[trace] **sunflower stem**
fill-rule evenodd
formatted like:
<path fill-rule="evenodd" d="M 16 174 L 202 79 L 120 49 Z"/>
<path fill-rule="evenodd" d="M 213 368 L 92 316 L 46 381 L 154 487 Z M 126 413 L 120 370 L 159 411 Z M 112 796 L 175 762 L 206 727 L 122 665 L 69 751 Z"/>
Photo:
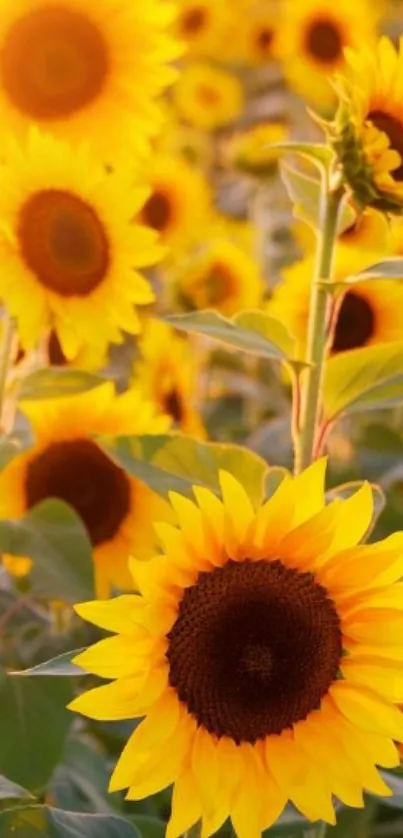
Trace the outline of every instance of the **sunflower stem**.
<path fill-rule="evenodd" d="M 6 309 L 3 320 L 3 338 L 0 355 L 0 432 L 4 432 L 4 411 L 7 392 L 7 380 L 11 362 L 14 343 L 14 321 Z"/>
<path fill-rule="evenodd" d="M 308 342 L 306 360 L 309 366 L 304 375 L 305 379 L 302 399 L 300 429 L 295 439 L 295 474 L 299 472 L 311 464 L 314 458 L 315 441 L 321 415 L 321 402 L 324 368 L 328 343 L 328 331 L 330 310 L 331 292 L 325 282 L 331 279 L 339 216 L 344 190 L 339 181 L 332 185 L 326 172 L 323 177 L 320 213 L 319 237 L 315 273 L 312 286 L 308 332 Z"/>

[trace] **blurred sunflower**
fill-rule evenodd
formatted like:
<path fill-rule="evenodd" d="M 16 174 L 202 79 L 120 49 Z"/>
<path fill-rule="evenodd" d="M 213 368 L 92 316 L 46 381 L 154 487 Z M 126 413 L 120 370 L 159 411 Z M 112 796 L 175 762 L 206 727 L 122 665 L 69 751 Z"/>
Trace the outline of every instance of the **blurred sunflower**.
<path fill-rule="evenodd" d="M 87 147 L 70 147 L 33 129 L 26 144 L 20 147 L 11 143 L 7 148 L 7 165 L 2 169 L 0 249 L 2 268 L 0 276 L 0 295 L 16 318 L 23 348 L 30 349 L 48 327 L 54 328 L 66 358 L 73 358 L 85 343 L 101 347 L 111 341 L 120 342 L 122 329 L 135 334 L 140 329 L 135 307 L 150 303 L 155 298 L 148 283 L 137 270 L 156 263 L 162 254 L 155 231 L 132 223 L 133 215 L 138 214 L 147 196 L 146 188 L 132 186 L 127 175 L 105 173 L 103 166 L 94 162 Z"/>
<path fill-rule="evenodd" d="M 327 0 L 285 0 L 278 26 L 277 53 L 283 63 L 287 80 L 296 92 L 312 102 L 323 111 L 332 110 L 338 101 L 328 76 L 343 69 L 345 65 L 344 51 L 347 46 L 358 47 L 363 43 L 367 44 L 370 51 L 375 35 L 376 19 L 373 6 L 369 0 L 341 0 L 337 3 L 331 3 Z"/>
<path fill-rule="evenodd" d="M 229 12 L 226 2 L 211 0 L 179 0 L 177 17 L 175 23 L 175 31 L 178 37 L 186 42 L 187 52 L 190 56 L 211 57 L 216 57 L 220 46 L 220 40 Z"/>
<path fill-rule="evenodd" d="M 338 240 L 346 250 L 351 247 L 355 252 L 360 248 L 376 253 L 380 256 L 390 256 L 392 246 L 391 223 L 383 214 L 371 208 L 368 208 L 362 212 L 356 214 L 351 223 L 339 236 Z M 316 247 L 317 242 L 315 230 L 303 222 L 296 222 L 293 229 L 297 239 L 305 255 L 311 253 Z"/>
<path fill-rule="evenodd" d="M 273 144 L 286 142 L 289 138 L 289 129 L 284 123 L 262 122 L 250 128 L 235 133 L 228 143 L 226 154 L 231 164 L 241 171 L 258 177 L 262 177 L 273 172 L 279 157 L 279 152 L 269 146 Z"/>
<path fill-rule="evenodd" d="M 237 244 L 223 238 L 212 238 L 205 247 L 191 255 L 176 277 L 171 290 L 177 304 L 186 310 L 213 308 L 230 317 L 242 309 L 259 307 L 263 298 L 264 286 L 258 263 Z"/>
<path fill-rule="evenodd" d="M 69 708 L 101 721 L 145 716 L 129 739 L 112 776 L 109 790 L 127 789 L 128 800 L 139 800 L 174 783 L 171 817 L 166 838 L 178 838 L 202 817 L 202 833 L 206 838 L 216 832 L 230 815 L 237 838 L 257 837 L 277 819 L 289 799 L 307 819 L 335 823 L 333 794 L 348 806 L 363 807 L 363 790 L 379 796 L 391 794 L 376 766 L 399 766 L 399 753 L 394 741 L 403 741 L 403 715 L 397 706 L 403 699 L 402 641 L 399 629 L 403 620 L 399 580 L 403 573 L 403 533 L 370 545 L 358 545 L 372 522 L 372 491 L 367 483 L 348 500 L 325 504 L 323 459 L 295 478 L 286 478 L 272 498 L 255 510 L 242 485 L 226 472 L 220 474 L 222 501 L 205 488 L 194 487 L 197 504 L 172 492 L 171 500 L 180 528 L 162 524 L 156 527 L 165 553 L 145 566 L 133 561 L 131 567 L 140 595 L 78 605 L 75 610 L 85 619 L 117 634 L 94 645 L 74 659 L 86 671 L 114 681 L 79 696 Z"/>
<path fill-rule="evenodd" d="M 109 160 L 114 160 L 122 147 L 122 136 L 129 152 L 144 149 L 144 139 L 158 128 L 159 113 L 155 101 L 164 87 L 176 78 L 176 71 L 168 64 L 181 53 L 180 45 L 167 33 L 174 17 L 173 5 L 159 0 L 134 4 L 128 0 L 97 0 L 96 4 L 83 0 L 57 0 L 2 0 L 0 11 L 0 107 L 3 117 L 3 126 L 13 132 L 25 132 L 33 122 L 73 142 L 82 141 L 83 136 L 90 141 L 92 148 Z"/>
<path fill-rule="evenodd" d="M 243 39 L 243 57 L 247 64 L 252 65 L 259 66 L 267 64 L 275 58 L 276 50 L 276 41 L 279 17 L 278 7 L 276 10 L 275 4 L 270 2 L 263 4 L 253 2 L 245 12 L 242 24 L 242 29 L 241 36 Z"/>
<path fill-rule="evenodd" d="M 108 382 L 88 392 L 70 397 L 22 403 L 21 410 L 31 422 L 35 438 L 34 446 L 13 460 L 0 474 L 0 515 L 6 518 L 18 518 L 36 504 L 49 498 L 56 498 L 71 504 L 86 526 L 92 545 L 97 596 L 108 596 L 112 586 L 125 589 L 132 587 L 127 563 L 131 552 L 136 551 L 140 557 L 147 558 L 155 551 L 156 542 L 152 523 L 161 516 L 165 519 L 169 511 L 167 504 L 145 485 L 119 468 L 92 438 L 96 435 L 155 434 L 163 433 L 169 428 L 170 420 L 166 415 L 157 415 L 153 404 L 144 400 L 138 390 L 134 389 L 116 397 L 113 385 Z M 9 570 L 19 572 L 19 559 L 4 557 Z"/>
<path fill-rule="evenodd" d="M 330 129 L 334 146 L 343 167 L 344 174 L 352 189 L 357 202 L 363 206 L 369 205 L 388 212 L 403 212 L 403 110 L 401 90 L 401 80 L 403 69 L 403 39 L 397 50 L 389 39 L 384 36 L 374 50 L 363 38 L 361 48 L 356 51 L 349 50 L 346 54 L 349 72 L 339 80 L 340 104 L 336 118 Z"/>
<path fill-rule="evenodd" d="M 198 380 L 200 373 L 200 361 L 192 351 L 187 338 L 181 335 L 162 321 L 154 319 L 148 321 L 140 342 L 141 360 L 135 365 L 134 374 L 135 383 L 141 390 L 145 398 L 155 403 L 161 413 L 169 415 L 182 432 L 201 438 L 205 436 L 203 424 L 196 403 Z"/>
<path fill-rule="evenodd" d="M 39 362 L 46 366 L 64 367 L 69 366 L 82 370 L 95 371 L 99 371 L 107 364 L 108 351 L 107 347 L 99 348 L 89 344 L 83 345 L 81 349 L 74 358 L 68 359 L 62 349 L 57 333 L 53 330 L 48 330 L 42 337 L 39 343 L 38 349 L 34 350 L 35 362 Z M 31 359 L 31 354 L 26 352 L 18 342 L 16 348 L 14 364 L 24 363 L 30 365 Z"/>
<path fill-rule="evenodd" d="M 333 352 L 345 351 L 371 345 L 392 342 L 401 339 L 403 331 L 403 287 L 400 282 L 389 280 L 375 280 L 342 287 L 342 283 L 348 276 L 360 271 L 372 261 L 368 254 L 356 253 L 355 266 L 350 252 L 339 249 L 335 269 L 334 279 L 340 282 L 335 295 L 337 316 L 332 347 Z M 284 281 L 275 288 L 272 299 L 267 304 L 268 313 L 282 322 L 297 339 L 297 356 L 302 359 L 305 354 L 309 315 L 311 286 L 314 273 L 314 257 L 309 257 L 284 271 Z"/>
<path fill-rule="evenodd" d="M 211 130 L 228 124 L 237 119 L 242 111 L 244 103 L 244 92 L 240 81 L 232 74 L 224 70 L 202 63 L 192 63 L 183 70 L 178 81 L 173 89 L 173 100 L 180 118 L 191 125 L 206 130 Z"/>
<path fill-rule="evenodd" d="M 168 256 L 177 254 L 200 237 L 200 231 L 205 229 L 209 219 L 211 198 L 208 183 L 203 174 L 178 155 L 156 154 L 148 166 L 143 178 L 152 192 L 140 212 L 139 221 L 156 231 L 161 236 L 161 242 L 168 247 Z"/>

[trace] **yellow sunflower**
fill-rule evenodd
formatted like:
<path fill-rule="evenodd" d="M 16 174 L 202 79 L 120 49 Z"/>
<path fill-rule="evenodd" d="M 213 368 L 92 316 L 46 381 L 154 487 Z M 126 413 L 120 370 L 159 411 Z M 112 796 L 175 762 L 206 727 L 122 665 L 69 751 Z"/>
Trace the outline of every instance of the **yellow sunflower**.
<path fill-rule="evenodd" d="M 161 413 L 169 415 L 173 421 L 184 433 L 199 437 L 206 437 L 203 424 L 197 404 L 197 392 L 201 370 L 200 360 L 194 353 L 188 339 L 162 321 L 154 318 L 148 321 L 139 345 L 141 352 L 141 360 L 136 363 L 134 371 L 134 382 L 140 388 L 146 399 L 155 403 Z"/>
<path fill-rule="evenodd" d="M 337 100 L 330 78 L 333 73 L 341 71 L 345 66 L 344 51 L 346 47 L 360 47 L 362 43 L 368 44 L 368 51 L 374 41 L 376 20 L 372 3 L 368 0 L 340 0 L 336 4 L 325 0 L 285 0 L 278 25 L 277 53 L 283 63 L 286 78 L 293 89 L 323 111 L 332 110 L 336 104 Z"/>
<path fill-rule="evenodd" d="M 255 510 L 244 488 L 229 473 L 221 473 L 222 501 L 205 488 L 194 487 L 197 504 L 172 492 L 171 500 L 180 528 L 162 524 L 156 527 L 165 553 L 144 566 L 133 560 L 131 567 L 139 594 L 100 603 L 90 602 L 75 607 L 80 616 L 117 634 L 82 652 L 74 661 L 87 671 L 113 681 L 79 696 L 69 707 L 95 720 L 144 718 L 129 739 L 111 778 L 110 791 L 128 788 L 127 799 L 137 801 L 174 783 L 171 817 L 166 838 L 177 838 L 202 818 L 202 835 L 206 838 L 216 832 L 230 815 L 237 838 L 257 837 L 275 822 L 289 799 L 308 819 L 335 823 L 333 795 L 348 806 L 363 807 L 363 790 L 379 795 L 391 794 L 376 766 L 394 767 L 400 763 L 395 741 L 403 741 L 403 715 L 397 706 L 403 699 L 403 644 L 400 630 L 402 615 L 403 533 L 370 545 L 358 545 L 372 521 L 372 493 L 368 483 L 348 500 L 325 505 L 323 459 L 296 478 L 286 478 L 272 498 Z"/>
<path fill-rule="evenodd" d="M 92 438 L 97 435 L 157 434 L 166 432 L 171 422 L 167 416 L 157 415 L 153 404 L 144 400 L 137 389 L 133 389 L 120 396 L 116 396 L 113 385 L 108 382 L 89 392 L 70 397 L 21 403 L 21 410 L 31 423 L 35 439 L 33 447 L 14 459 L 0 474 L 0 515 L 4 518 L 18 518 L 37 503 L 49 498 L 57 498 L 70 504 L 81 518 L 86 527 L 92 543 L 97 596 L 108 596 L 112 586 L 125 589 L 131 587 L 128 566 L 128 558 L 133 550 L 142 558 L 148 558 L 155 550 L 154 520 L 169 513 L 168 504 L 146 486 L 126 473 L 114 463 Z M 6 564 L 11 572 L 20 570 L 19 560 L 6 556 Z"/>
<path fill-rule="evenodd" d="M 227 316 L 231 316 L 242 309 L 260 307 L 264 292 L 264 284 L 258 263 L 237 244 L 225 238 L 213 238 L 206 246 L 193 254 L 184 265 L 174 282 L 171 290 L 175 301 L 186 310 L 214 308 Z"/>
<path fill-rule="evenodd" d="M 332 347 L 333 352 L 345 351 L 371 345 L 396 341 L 401 339 L 403 332 L 403 285 L 397 281 L 380 279 L 337 288 L 335 299 L 337 316 Z M 312 280 L 314 273 L 314 257 L 309 257 L 284 270 L 284 281 L 275 288 L 273 295 L 267 306 L 267 312 L 282 322 L 296 338 L 298 357 L 303 359 L 306 347 Z M 351 252 L 340 252 L 336 258 L 335 279 L 341 283 L 349 276 L 364 269 L 368 264 L 377 261 L 357 252 L 354 265 Z"/>
<path fill-rule="evenodd" d="M 142 208 L 139 218 L 140 222 L 153 229 L 160 235 L 161 241 L 168 249 L 168 255 L 177 253 L 200 237 L 200 231 L 206 228 L 211 210 L 211 196 L 207 180 L 202 173 L 180 156 L 172 154 L 156 154 L 149 163 L 143 177 L 152 192 Z"/>
<path fill-rule="evenodd" d="M 392 254 L 393 242 L 390 220 L 383 214 L 371 208 L 367 208 L 361 213 L 356 213 L 352 222 L 339 236 L 338 241 L 346 248 L 352 248 L 355 252 L 360 248 L 378 255 L 378 259 Z M 298 243 L 305 254 L 312 253 L 317 244 L 316 233 L 312 228 L 300 220 L 294 224 L 294 232 Z"/>
<path fill-rule="evenodd" d="M 158 128 L 159 112 L 155 100 L 165 86 L 176 77 L 176 72 L 168 64 L 180 54 L 179 44 L 167 33 L 174 16 L 171 4 L 160 0 L 150 0 L 145 3 L 134 3 L 129 0 L 57 0 L 2 0 L 0 11 L 0 107 L 3 129 L 24 134 L 32 123 L 74 142 L 86 139 L 106 159 L 114 161 L 120 150 L 143 150 L 145 138 Z"/>
<path fill-rule="evenodd" d="M 243 42 L 242 58 L 248 64 L 256 66 L 261 66 L 267 64 L 275 58 L 276 52 L 276 43 L 279 15 L 277 4 L 271 2 L 262 4 L 253 0 L 249 7 L 245 11 L 242 22 L 241 35 Z"/>
<path fill-rule="evenodd" d="M 403 42 L 401 38 L 398 50 L 387 37 L 383 37 L 375 49 L 363 39 L 361 49 L 346 51 L 348 67 L 345 77 L 339 80 L 340 106 L 335 121 L 330 129 L 334 147 L 342 164 L 345 176 L 353 191 L 356 201 L 363 206 L 370 205 L 383 211 L 403 212 L 403 106 L 402 102 Z"/>
<path fill-rule="evenodd" d="M 186 43 L 187 53 L 192 56 L 211 57 L 215 58 L 220 47 L 220 39 L 229 15 L 229 9 L 226 2 L 213 0 L 179 0 L 177 17 L 175 23 L 175 31 L 178 37 Z"/>
<path fill-rule="evenodd" d="M 226 155 L 233 166 L 246 173 L 259 177 L 263 177 L 273 172 L 279 157 L 279 152 L 270 147 L 273 144 L 287 142 L 289 138 L 289 129 L 286 124 L 278 122 L 262 122 L 242 131 L 235 132 L 228 143 Z"/>
<path fill-rule="evenodd" d="M 173 100 L 179 117 L 192 126 L 206 130 L 212 130 L 231 123 L 239 117 L 242 111 L 244 103 L 244 92 L 241 83 L 236 76 L 224 70 L 211 66 L 206 63 L 192 63 L 183 70 L 178 81 L 173 89 Z"/>
<path fill-rule="evenodd" d="M 7 148 L 7 165 L 2 168 L 2 187 L 0 191 L 0 255 L 2 266 L 0 274 L 0 295 L 13 316 L 17 318 L 23 348 L 30 349 L 48 327 L 55 329 L 66 358 L 73 358 L 85 343 L 101 347 L 111 341 L 120 342 L 122 329 L 135 334 L 140 329 L 135 307 L 150 303 L 154 296 L 148 283 L 138 270 L 154 263 L 162 256 L 155 231 L 133 223 L 133 216 L 139 213 L 148 193 L 142 186 L 133 187 L 125 174 L 107 174 L 101 165 L 93 162 L 89 149 L 83 146 L 72 148 L 33 129 L 27 143 L 20 147 L 11 143 Z"/>

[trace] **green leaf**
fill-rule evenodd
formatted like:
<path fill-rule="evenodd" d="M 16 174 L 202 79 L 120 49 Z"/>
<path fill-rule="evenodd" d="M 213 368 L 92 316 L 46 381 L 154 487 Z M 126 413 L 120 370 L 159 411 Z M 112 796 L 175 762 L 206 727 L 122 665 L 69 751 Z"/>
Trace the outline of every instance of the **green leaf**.
<path fill-rule="evenodd" d="M 328 826 L 326 832 L 327 838 L 364 838 L 365 835 L 370 835 L 371 833 L 366 831 L 373 821 L 376 814 L 377 805 L 372 801 L 367 801 L 365 809 L 356 810 L 345 807 L 340 808 L 337 817 L 337 825 L 333 827 Z"/>
<path fill-rule="evenodd" d="M 82 676 L 86 674 L 82 669 L 71 662 L 74 657 L 85 650 L 84 647 L 76 650 L 67 652 L 57 656 L 47 661 L 25 670 L 9 672 L 9 676 L 22 677 L 28 676 L 62 677 Z"/>
<path fill-rule="evenodd" d="M 32 796 L 30 792 L 0 774 L 0 807 L 6 801 L 25 801 L 32 800 Z"/>
<path fill-rule="evenodd" d="M 16 556 L 28 556 L 34 560 L 31 576 L 32 585 L 31 590 L 37 597 L 61 599 L 70 602 L 76 602 L 86 598 L 90 599 L 94 596 L 92 554 L 90 542 L 83 523 L 73 509 L 63 502 L 56 500 L 48 500 L 31 509 L 23 519 L 11 521 L 0 521 L 0 551 Z"/>
<path fill-rule="evenodd" d="M 29 440 L 21 438 L 16 435 L 8 436 L 0 434 L 0 472 L 17 456 L 29 447 Z"/>
<path fill-rule="evenodd" d="M 33 792 L 41 791 L 46 785 L 63 752 L 66 737 L 73 720 L 73 714 L 66 710 L 66 705 L 73 697 L 72 684 L 64 679 L 51 679 L 47 681 L 40 679 L 6 678 L 0 684 L 0 715 L 1 769 L 10 779 Z M 0 828 L 0 836 L 4 837 Z"/>
<path fill-rule="evenodd" d="M 294 167 L 282 160 L 280 166 L 281 176 L 290 198 L 294 205 L 294 215 L 312 227 L 316 230 L 319 228 L 319 218 L 321 194 L 321 182 L 320 178 L 314 177 L 301 170 Z M 346 201 L 344 201 L 339 220 L 338 229 L 340 233 L 348 228 L 354 223 L 355 215 L 353 211 Z"/>
<path fill-rule="evenodd" d="M 113 815 L 94 815 L 68 812 L 46 806 L 37 805 L 0 812 L 0 830 L 1 838 L 45 838 L 89 838 L 141 838 L 140 834 L 136 828 L 123 818 Z"/>
<path fill-rule="evenodd" d="M 66 368 L 68 369 L 45 369 L 32 373 L 22 380 L 19 391 L 19 400 L 39 400 L 58 397 L 64 397 L 89 391 L 105 383 L 105 379 L 88 372 L 74 369 Z"/>
<path fill-rule="evenodd" d="M 220 491 L 218 475 L 220 469 L 227 470 L 240 481 L 253 502 L 259 503 L 262 497 L 267 465 L 259 456 L 238 445 L 200 442 L 192 438 L 179 435 L 140 436 L 98 439 L 99 444 L 103 446 L 118 464 L 130 474 L 148 485 L 154 491 L 163 496 L 174 490 L 193 499 L 192 485 L 206 486 L 216 493 Z"/>
<path fill-rule="evenodd" d="M 289 361 L 293 359 L 295 350 L 295 341 L 282 324 L 262 311 L 243 311 L 232 319 L 226 318 L 217 312 L 212 310 L 193 312 L 189 314 L 167 316 L 165 320 L 179 330 L 204 336 L 222 343 L 233 348 L 261 358 L 280 361 Z"/>
<path fill-rule="evenodd" d="M 77 731 L 76 736 L 69 738 L 63 760 L 58 766 L 53 776 L 49 790 L 49 795 L 53 805 L 58 808 L 84 812 L 96 812 L 100 814 L 115 814 L 122 801 L 121 797 L 117 795 L 109 795 L 108 788 L 110 773 L 109 760 L 106 760 L 104 752 L 99 750 L 97 744 L 89 738 L 84 741 L 82 731 Z"/>
<path fill-rule="evenodd" d="M 270 467 L 267 472 L 265 483 L 265 498 L 268 499 L 273 495 L 285 478 L 286 476 L 290 474 L 289 470 L 283 467 Z"/>
<path fill-rule="evenodd" d="M 383 806 L 387 806 L 396 809 L 403 810 L 403 775 L 398 773 L 394 773 L 386 771 L 381 771 L 382 776 L 386 783 L 393 792 L 393 796 L 383 798 L 378 802 L 381 802 Z"/>
<path fill-rule="evenodd" d="M 391 279 L 403 281 L 403 258 L 392 258 L 372 265 L 359 274 L 349 276 L 343 281 L 343 285 L 346 282 L 353 284 L 365 281 L 382 279 L 391 280 Z"/>
<path fill-rule="evenodd" d="M 164 838 L 166 831 L 166 824 L 160 819 L 147 815 L 136 815 L 130 817 L 130 822 L 136 827 L 143 838 Z"/>
<path fill-rule="evenodd" d="M 290 142 L 276 143 L 268 144 L 266 147 L 280 152 L 296 154 L 313 162 L 321 167 L 329 168 L 334 158 L 334 154 L 332 150 L 328 145 L 320 143 Z"/>
<path fill-rule="evenodd" d="M 324 402 L 325 414 L 328 421 L 332 420 L 342 413 L 353 413 L 390 408 L 403 402 L 403 341 L 388 344 L 362 348 L 338 354 L 327 362 L 324 386 Z"/>

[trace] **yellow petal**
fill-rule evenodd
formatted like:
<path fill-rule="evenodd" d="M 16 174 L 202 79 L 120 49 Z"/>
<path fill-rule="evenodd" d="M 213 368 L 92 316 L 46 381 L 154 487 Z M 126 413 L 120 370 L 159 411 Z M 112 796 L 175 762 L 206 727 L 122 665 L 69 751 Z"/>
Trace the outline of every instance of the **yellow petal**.
<path fill-rule="evenodd" d="M 167 739 L 172 736 L 178 726 L 180 718 L 180 707 L 179 702 L 173 690 L 167 689 L 160 697 L 151 708 L 148 712 L 146 717 L 139 725 L 133 735 L 133 747 L 139 752 L 152 750 L 155 746 L 159 745 Z"/>
<path fill-rule="evenodd" d="M 213 565 L 218 566 L 223 565 L 224 553 L 224 527 L 225 513 L 223 504 L 211 491 L 203 487 L 194 487 L 193 491 L 202 514 L 202 524 L 204 532 L 206 546 L 208 553 L 207 557 Z"/>
<path fill-rule="evenodd" d="M 191 767 L 194 775 L 199 797 L 203 805 L 203 809 L 208 813 L 212 813 L 215 809 L 220 789 L 220 780 L 218 768 L 218 760 L 216 744 L 210 734 L 200 726 L 196 731 L 191 759 Z"/>
<path fill-rule="evenodd" d="M 88 672 L 106 678 L 118 678 L 140 673 L 146 670 L 148 661 L 155 641 L 143 628 L 135 627 L 137 637 L 125 635 L 118 635 L 99 641 L 75 657 L 72 662 Z"/>
<path fill-rule="evenodd" d="M 293 527 L 295 527 L 317 514 L 325 505 L 325 479 L 327 463 L 327 457 L 323 457 L 315 462 L 294 479 L 294 492 L 296 500 L 296 508 L 293 521 Z"/>
<path fill-rule="evenodd" d="M 162 790 L 173 783 L 182 772 L 188 761 L 191 742 L 189 731 L 193 729 L 186 717 L 184 717 L 172 736 L 161 745 L 148 752 L 146 761 L 138 763 L 137 771 L 132 771 L 129 791 L 127 795 L 127 800 L 138 800 Z"/>
<path fill-rule="evenodd" d="M 68 705 L 68 709 L 72 710 L 90 718 L 98 720 L 122 720 L 135 718 L 137 714 L 138 697 L 141 693 L 144 682 L 144 678 L 124 678 L 90 690 L 76 698 Z"/>
<path fill-rule="evenodd" d="M 231 815 L 233 825 L 237 838 L 261 838 L 263 826 L 263 804 L 261 792 L 261 781 L 263 776 L 263 767 L 260 767 L 253 746 L 242 746 L 242 754 L 245 764 L 245 768 L 241 785 L 238 790 Z"/>
<path fill-rule="evenodd" d="M 373 497 L 372 490 L 368 482 L 363 484 L 358 491 L 357 491 L 347 499 L 341 502 L 338 512 L 338 525 L 332 542 L 328 552 L 334 554 L 357 544 L 361 541 L 371 525 L 373 514 Z"/>
<path fill-rule="evenodd" d="M 310 820 L 321 820 L 334 824 L 336 820 L 331 795 L 331 789 L 325 780 L 325 775 L 316 770 L 313 764 L 308 762 L 304 753 L 291 736 L 268 737 L 266 744 L 266 757 L 268 766 L 278 786 L 289 798 L 302 814 Z"/>
<path fill-rule="evenodd" d="M 394 663 L 380 658 L 372 658 L 355 656 L 343 658 L 341 668 L 344 678 L 351 683 L 363 686 L 373 690 L 387 700 L 393 703 L 403 703 L 403 670 L 401 664 Z"/>
<path fill-rule="evenodd" d="M 402 637 L 403 627 L 403 613 L 396 611 L 385 609 L 363 609 L 359 612 L 355 613 L 354 617 L 343 626 L 343 632 L 349 637 L 363 643 L 378 645 L 381 647 L 389 645 L 395 645 L 397 638 Z"/>
<path fill-rule="evenodd" d="M 193 775 L 189 768 L 177 778 L 174 787 L 172 801 L 172 808 L 170 820 L 167 826 L 166 834 L 166 838 L 178 838 L 190 830 L 190 829 L 200 818 L 202 814 L 202 809 Z"/>
<path fill-rule="evenodd" d="M 243 487 L 231 474 L 225 471 L 219 471 L 219 478 L 223 501 L 226 514 L 226 528 L 230 526 L 238 544 L 243 544 L 244 540 L 255 514 L 251 501 Z"/>
<path fill-rule="evenodd" d="M 111 632 L 130 634 L 134 625 L 141 621 L 141 613 L 144 603 L 141 597 L 129 594 L 120 596 L 113 599 L 102 601 L 94 601 L 77 604 L 73 607 L 77 614 L 85 620 Z"/>
<path fill-rule="evenodd" d="M 395 707 L 382 699 L 375 693 L 363 688 L 357 688 L 344 681 L 338 681 L 330 688 L 329 693 L 342 714 L 359 728 L 371 732 L 383 734 L 399 741 L 403 741 L 403 714 Z"/>
<path fill-rule="evenodd" d="M 195 546 L 196 550 L 202 553 L 205 553 L 204 535 L 203 531 L 201 514 L 196 504 L 189 499 L 175 492 L 170 492 L 169 497 L 171 504 L 175 511 L 179 522 L 181 532 L 188 543 Z"/>
<path fill-rule="evenodd" d="M 287 475 L 270 499 L 257 511 L 255 521 L 252 525 L 251 537 L 258 548 L 267 556 L 272 555 L 281 539 L 291 528 L 294 512 L 294 505 L 293 482 L 291 477 Z"/>

